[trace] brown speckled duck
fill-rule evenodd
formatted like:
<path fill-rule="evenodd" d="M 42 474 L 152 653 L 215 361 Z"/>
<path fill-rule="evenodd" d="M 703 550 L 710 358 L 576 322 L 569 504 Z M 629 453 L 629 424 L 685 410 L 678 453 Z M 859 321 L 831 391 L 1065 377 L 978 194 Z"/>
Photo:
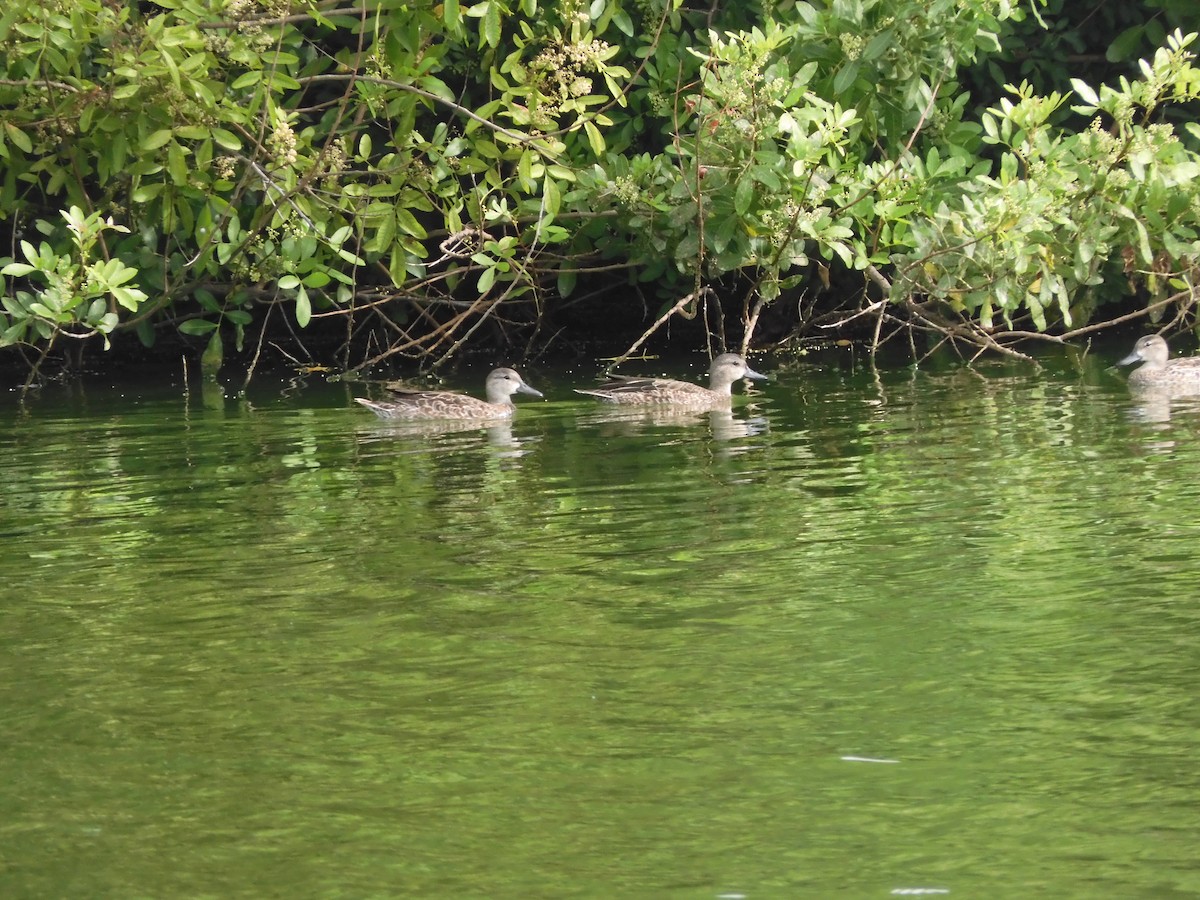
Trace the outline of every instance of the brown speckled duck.
<path fill-rule="evenodd" d="M 575 390 L 579 393 L 597 397 L 608 402 L 623 405 L 667 405 L 679 407 L 708 408 L 729 404 L 731 400 L 733 383 L 742 378 L 765 380 L 768 376 L 753 371 L 741 355 L 726 352 L 716 357 L 711 364 L 708 387 L 671 379 L 620 377 L 594 388 Z"/>
<path fill-rule="evenodd" d="M 426 391 L 390 390 L 390 399 L 377 401 L 354 397 L 356 402 L 371 410 L 381 419 L 390 420 L 485 420 L 511 417 L 515 408 L 510 397 L 516 392 L 543 398 L 542 393 L 526 384 L 518 373 L 510 368 L 496 368 L 486 378 L 486 401 L 469 396 L 448 391 Z"/>
<path fill-rule="evenodd" d="M 1141 337 L 1130 354 L 1118 361 L 1117 365 L 1128 365 L 1141 361 L 1142 365 L 1130 373 L 1128 380 L 1129 387 L 1136 389 L 1160 389 L 1175 392 L 1182 390 L 1200 392 L 1200 357 L 1169 359 L 1169 348 L 1164 338 L 1156 334 Z"/>

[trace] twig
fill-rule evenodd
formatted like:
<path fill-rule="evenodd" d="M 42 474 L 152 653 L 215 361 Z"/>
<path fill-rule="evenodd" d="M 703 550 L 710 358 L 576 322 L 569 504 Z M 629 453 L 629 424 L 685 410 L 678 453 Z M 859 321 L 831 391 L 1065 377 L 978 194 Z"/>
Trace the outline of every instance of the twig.
<path fill-rule="evenodd" d="M 247 369 L 246 376 L 241 389 L 243 395 L 248 388 L 260 357 L 269 319 L 276 305 L 275 303 L 270 303 L 264 316 L 259 337 L 254 354 Z"/>
<path fill-rule="evenodd" d="M 59 81 L 47 79 L 0 79 L 0 86 L 23 87 L 39 87 L 54 88 L 74 93 L 82 93 L 81 89 L 71 84 Z"/>
<path fill-rule="evenodd" d="M 22 397 L 29 390 L 43 363 L 47 357 L 54 343 L 55 339 L 59 335 L 59 330 L 55 329 L 52 333 L 41 353 L 31 369 L 21 388 Z"/>
<path fill-rule="evenodd" d="M 846 317 L 830 323 L 821 324 L 817 327 L 829 329 L 842 327 L 857 318 L 871 313 L 885 306 L 888 303 L 887 299 L 876 301 L 852 314 Z"/>
<path fill-rule="evenodd" d="M 477 319 L 457 341 L 433 364 L 432 369 L 436 369 L 443 365 L 500 306 L 516 286 L 517 282 L 510 282 L 509 289 L 497 299 L 489 302 Z"/>
<path fill-rule="evenodd" d="M 664 323 L 690 303 L 700 298 L 715 294 L 707 285 L 696 292 L 687 294 L 650 326 L 643 335 L 628 348 L 626 352 L 615 359 L 609 369 L 613 369 L 631 357 L 634 352 Z"/>
<path fill-rule="evenodd" d="M 872 305 L 878 308 L 879 314 L 876 318 L 875 326 L 873 331 L 871 347 L 871 357 L 873 361 L 880 345 L 880 336 L 883 322 L 886 315 L 884 309 L 887 301 L 881 301 Z"/>
<path fill-rule="evenodd" d="M 766 304 L 765 298 L 760 294 L 757 299 L 751 312 L 747 319 L 740 347 L 740 351 L 744 357 L 747 352 L 748 348 L 759 318 L 763 309 Z"/>

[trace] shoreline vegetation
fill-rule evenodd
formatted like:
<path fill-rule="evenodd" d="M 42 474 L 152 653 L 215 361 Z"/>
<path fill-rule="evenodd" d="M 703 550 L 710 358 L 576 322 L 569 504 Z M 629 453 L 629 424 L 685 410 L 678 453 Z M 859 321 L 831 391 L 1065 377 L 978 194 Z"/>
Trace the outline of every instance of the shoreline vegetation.
<path fill-rule="evenodd" d="M 462 355 L 502 348 L 507 360 L 625 348 L 611 363 L 663 348 L 718 351 L 855 341 L 869 353 L 901 345 L 914 362 L 946 348 L 971 361 L 985 354 L 1024 358 L 1035 343 L 1079 341 L 1118 326 L 1194 332 L 1200 252 L 1200 12 L 1192 0 L 1153 0 L 1083 9 L 1064 0 L 783 0 L 761 4 L 693 4 L 668 0 L 437 0 L 45 0 L 0 11 L 0 367 L 22 385 L 115 362 L 187 356 L 208 375 L 234 360 L 248 382 L 260 363 L 310 365 L 352 377 L 399 366 L 433 370 Z"/>

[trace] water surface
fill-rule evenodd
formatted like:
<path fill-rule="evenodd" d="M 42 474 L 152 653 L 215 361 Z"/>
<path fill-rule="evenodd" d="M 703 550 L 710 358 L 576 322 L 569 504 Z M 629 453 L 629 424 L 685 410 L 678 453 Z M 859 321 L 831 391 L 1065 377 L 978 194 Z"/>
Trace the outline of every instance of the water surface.
<path fill-rule="evenodd" d="M 523 372 L 549 399 L 522 398 L 512 426 L 454 431 L 384 427 L 349 398 L 363 386 L 261 384 L 240 401 L 192 385 L 59 387 L 0 400 L 0 585 L 0 695 L 5 786 L 0 793 L 0 891 L 5 896 L 885 897 L 922 889 L 962 897 L 1196 896 L 1200 891 L 1200 705 L 1200 477 L 1200 412 L 1186 401 L 1135 400 L 1100 358 L 1073 365 L 874 370 L 832 351 L 795 363 L 758 363 L 774 377 L 724 415 L 624 416 L 569 391 L 592 373 L 546 367 Z M 482 369 L 459 372 L 447 385 L 477 393 Z"/>

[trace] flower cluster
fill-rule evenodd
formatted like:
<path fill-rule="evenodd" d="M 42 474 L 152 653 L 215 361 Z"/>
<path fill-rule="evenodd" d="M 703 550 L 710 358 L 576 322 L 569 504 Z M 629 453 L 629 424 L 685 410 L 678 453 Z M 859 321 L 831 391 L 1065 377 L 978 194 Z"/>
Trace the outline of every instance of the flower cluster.
<path fill-rule="evenodd" d="M 601 71 L 605 59 L 612 55 L 612 47 L 603 41 L 592 40 L 585 43 L 566 43 L 558 41 L 543 49 L 529 64 L 529 70 L 536 82 L 540 93 L 554 103 L 561 106 L 568 101 L 590 95 L 593 88 L 592 79 L 585 77 L 584 73 Z"/>
<path fill-rule="evenodd" d="M 289 123 L 280 118 L 273 131 L 270 141 L 276 162 L 283 166 L 292 166 L 297 162 L 296 137 Z"/>
<path fill-rule="evenodd" d="M 326 188 L 331 190 L 336 187 L 338 179 L 345 168 L 347 157 L 346 140 L 345 136 L 341 136 L 327 146 L 323 152 L 321 160 L 323 172 L 322 177 L 325 182 Z"/>
<path fill-rule="evenodd" d="M 265 50 L 276 42 L 276 36 L 269 31 L 264 29 L 262 20 L 276 19 L 286 15 L 289 11 L 289 0 L 229 0 L 223 12 L 229 19 L 238 23 L 238 32 L 248 38 L 252 46 L 259 50 Z M 219 43 L 220 39 L 212 39 L 206 34 L 206 46 Z M 214 47 L 209 46 L 209 49 L 216 51 Z"/>
<path fill-rule="evenodd" d="M 224 15 L 230 19 L 241 22 L 265 18 L 277 18 L 287 15 L 290 10 L 289 0 L 228 0 L 224 10 Z"/>
<path fill-rule="evenodd" d="M 860 56 L 864 48 L 865 44 L 863 37 L 859 34 L 843 33 L 839 35 L 839 40 L 843 52 L 848 60 L 857 60 Z"/>
<path fill-rule="evenodd" d="M 626 207 L 632 207 L 640 200 L 641 192 L 633 177 L 626 175 L 622 175 L 615 178 L 611 183 L 611 192 L 616 202 Z"/>

